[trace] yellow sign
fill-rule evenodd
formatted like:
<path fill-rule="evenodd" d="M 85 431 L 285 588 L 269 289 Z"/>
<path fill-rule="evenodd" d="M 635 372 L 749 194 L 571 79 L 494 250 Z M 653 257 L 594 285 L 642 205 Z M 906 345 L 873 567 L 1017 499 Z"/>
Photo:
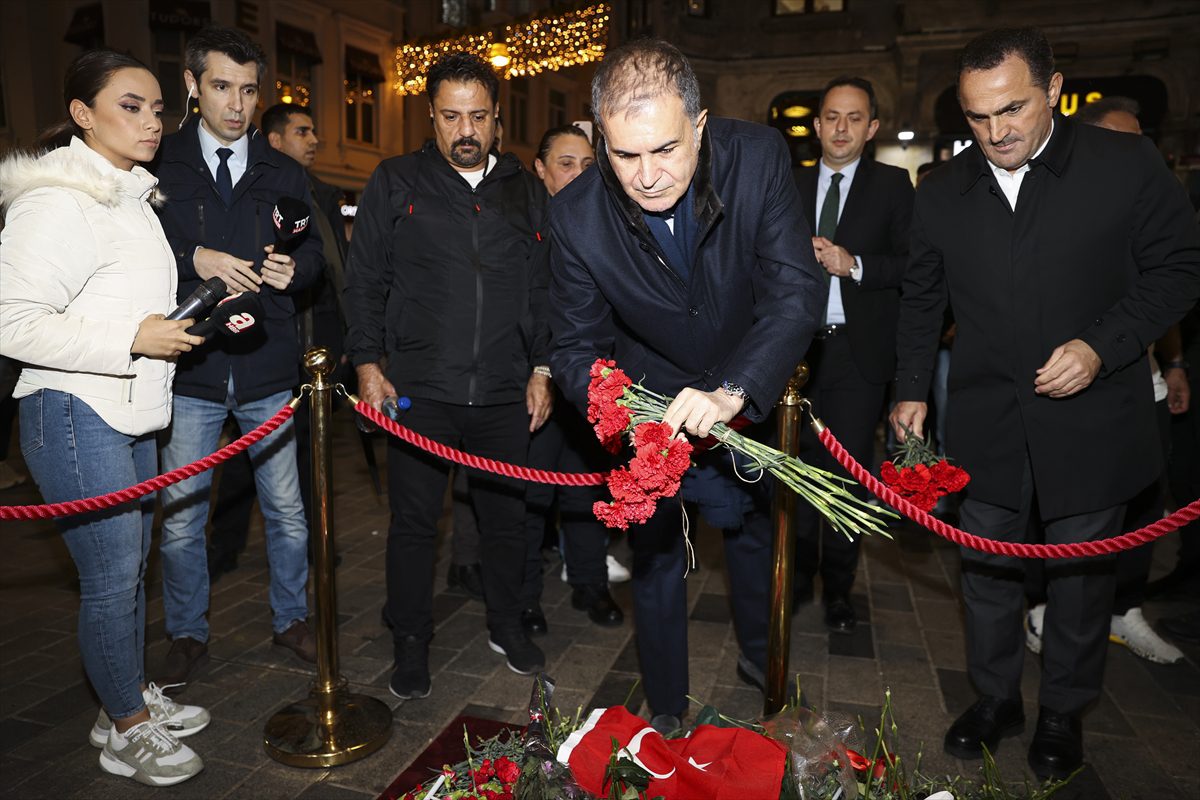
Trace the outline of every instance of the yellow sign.
<path fill-rule="evenodd" d="M 1060 96 L 1060 111 L 1065 116 L 1071 116 L 1077 112 L 1079 108 L 1080 94 L 1077 92 L 1063 93 Z M 1097 101 L 1101 99 L 1103 95 L 1099 92 L 1092 91 L 1085 94 L 1083 98 L 1085 104 L 1089 104 Z"/>

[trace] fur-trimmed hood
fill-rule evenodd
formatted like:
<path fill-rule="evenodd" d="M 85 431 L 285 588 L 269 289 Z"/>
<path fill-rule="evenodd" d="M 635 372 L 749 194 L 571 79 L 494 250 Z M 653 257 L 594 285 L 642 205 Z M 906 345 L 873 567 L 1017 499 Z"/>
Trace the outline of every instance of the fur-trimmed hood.
<path fill-rule="evenodd" d="M 159 206 L 167 199 L 157 188 L 157 179 L 141 166 L 135 166 L 128 172 L 117 168 L 77 138 L 73 137 L 69 145 L 43 153 L 31 154 L 17 151 L 0 161 L 0 210 L 7 209 L 18 197 L 32 190 L 43 188 L 62 188 L 83 193 L 106 207 L 116 207 L 124 196 L 132 196 L 144 200 L 148 197 L 153 205 Z"/>

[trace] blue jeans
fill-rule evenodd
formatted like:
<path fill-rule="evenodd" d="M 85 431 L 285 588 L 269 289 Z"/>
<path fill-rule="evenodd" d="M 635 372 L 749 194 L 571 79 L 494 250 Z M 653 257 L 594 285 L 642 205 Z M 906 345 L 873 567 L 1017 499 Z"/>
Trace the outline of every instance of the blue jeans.
<path fill-rule="evenodd" d="M 106 710 L 114 718 L 130 717 L 143 709 L 145 607 L 144 577 L 154 511 L 154 495 L 106 510 L 61 518 L 56 521 L 79 573 L 81 593 L 78 640 L 85 671 Z M 157 469 L 153 434 L 133 437 L 112 430 L 81 398 L 55 390 L 40 390 L 20 400 L 20 434 L 22 454 L 46 503 L 87 498 L 123 489 L 153 477 Z"/>
<path fill-rule="evenodd" d="M 295 622 L 307 618 L 307 527 L 299 486 L 294 429 L 290 420 L 271 435 L 249 448 L 260 507 L 264 518 L 270 578 L 269 596 L 273 631 L 280 634 Z M 213 472 L 209 470 L 163 490 L 163 529 L 161 547 L 163 571 L 163 595 L 166 632 L 171 639 L 186 637 L 205 643 L 208 639 L 209 580 L 205 534 Z M 272 417 L 293 396 L 287 391 L 238 405 L 232 395 L 232 383 L 225 403 L 175 395 L 173 409 L 173 423 L 161 453 L 164 472 L 186 465 L 214 452 L 227 414 L 232 413 L 244 434 Z"/>

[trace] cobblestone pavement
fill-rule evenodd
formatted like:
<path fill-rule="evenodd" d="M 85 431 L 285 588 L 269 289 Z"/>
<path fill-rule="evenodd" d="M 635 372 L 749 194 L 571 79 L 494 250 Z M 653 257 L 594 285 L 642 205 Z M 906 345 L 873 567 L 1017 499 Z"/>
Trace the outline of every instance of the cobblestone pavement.
<path fill-rule="evenodd" d="M 438 630 L 430 652 L 434 691 L 428 699 L 400 702 L 387 693 L 392 643 L 379 618 L 384 591 L 383 555 L 387 518 L 386 501 L 375 494 L 347 413 L 337 415 L 335 497 L 337 545 L 343 560 L 337 572 L 341 670 L 354 690 L 382 699 L 395 713 L 391 739 L 379 752 L 357 763 L 331 769 L 298 770 L 273 762 L 263 750 L 262 731 L 271 713 L 306 695 L 313 672 L 271 643 L 266 560 L 258 522 L 237 570 L 222 577 L 212 588 L 210 663 L 181 698 L 211 709 L 211 728 L 188 741 L 206 760 L 204 773 L 172 789 L 153 789 L 102 773 L 86 736 L 99 706 L 82 673 L 76 645 L 77 584 L 73 566 L 52 524 L 13 522 L 3 524 L 4 559 L 0 560 L 0 796 L 11 798 L 130 798 L 145 797 L 357 799 L 374 797 L 459 713 L 517 722 L 530 694 L 531 679 L 512 674 L 487 646 L 483 606 L 445 586 L 450 550 L 443 534 L 439 543 L 434 608 Z M 904 758 L 911 762 L 920 751 L 925 772 L 972 775 L 978 767 L 942 754 L 941 737 L 953 717 L 973 699 L 966 677 L 956 549 L 918 529 L 900 528 L 894 541 L 868 540 L 854 596 L 862 622 L 854 636 L 830 636 L 823 629 L 819 605 L 799 608 L 793 622 L 790 662 L 808 698 L 822 710 L 861 716 L 872 729 L 886 688 L 891 690 Z M 1200 669 L 1200 647 L 1185 647 L 1186 664 L 1152 665 L 1111 644 L 1103 697 L 1084 720 L 1088 768 L 1061 797 L 1114 798 L 1200 797 Z M 559 561 L 547 559 L 544 601 L 551 632 L 541 640 L 562 710 L 625 703 L 642 712 L 631 626 L 629 584 L 614 585 L 614 595 L 627 614 L 626 624 L 613 630 L 596 627 L 570 605 L 568 587 L 558 579 Z M 761 711 L 761 695 L 738 681 L 719 535 L 702 527 L 698 536 L 700 569 L 689 578 L 691 693 L 736 718 L 755 718 Z M 149 598 L 147 662 L 151 675 L 166 653 L 156 547 L 147 584 Z M 1032 721 L 1022 737 L 1002 744 L 997 759 L 1006 779 L 1023 781 Z M 1027 716 L 1036 719 L 1037 659 L 1027 653 L 1024 688 Z M 0 492 L 0 504 L 38 503 L 37 491 L 28 484 Z M 1169 537 L 1157 548 L 1156 575 L 1172 561 L 1176 543 Z M 1151 620 L 1187 609 L 1177 603 L 1150 603 L 1145 610 Z M 628 550 L 622 542 L 613 549 L 627 563 Z"/>

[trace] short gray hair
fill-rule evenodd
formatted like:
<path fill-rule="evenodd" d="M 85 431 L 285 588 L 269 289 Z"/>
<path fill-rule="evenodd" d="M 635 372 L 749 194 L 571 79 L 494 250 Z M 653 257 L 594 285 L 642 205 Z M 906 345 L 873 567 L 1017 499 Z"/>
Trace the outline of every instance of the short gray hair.
<path fill-rule="evenodd" d="M 685 112 L 691 121 L 697 120 L 701 112 L 700 92 L 697 78 L 688 60 L 677 48 L 665 41 L 657 39 L 640 39 L 626 44 L 610 52 L 601 63 L 592 81 L 592 108 L 596 123 L 603 129 L 602 118 L 667 93 L 673 93 L 682 100 Z"/>
<path fill-rule="evenodd" d="M 1140 106 L 1136 100 L 1122 96 L 1108 96 L 1082 106 L 1073 116 L 1075 121 L 1085 124 L 1098 125 L 1108 114 L 1116 112 L 1124 112 L 1138 118 L 1140 112 Z"/>

